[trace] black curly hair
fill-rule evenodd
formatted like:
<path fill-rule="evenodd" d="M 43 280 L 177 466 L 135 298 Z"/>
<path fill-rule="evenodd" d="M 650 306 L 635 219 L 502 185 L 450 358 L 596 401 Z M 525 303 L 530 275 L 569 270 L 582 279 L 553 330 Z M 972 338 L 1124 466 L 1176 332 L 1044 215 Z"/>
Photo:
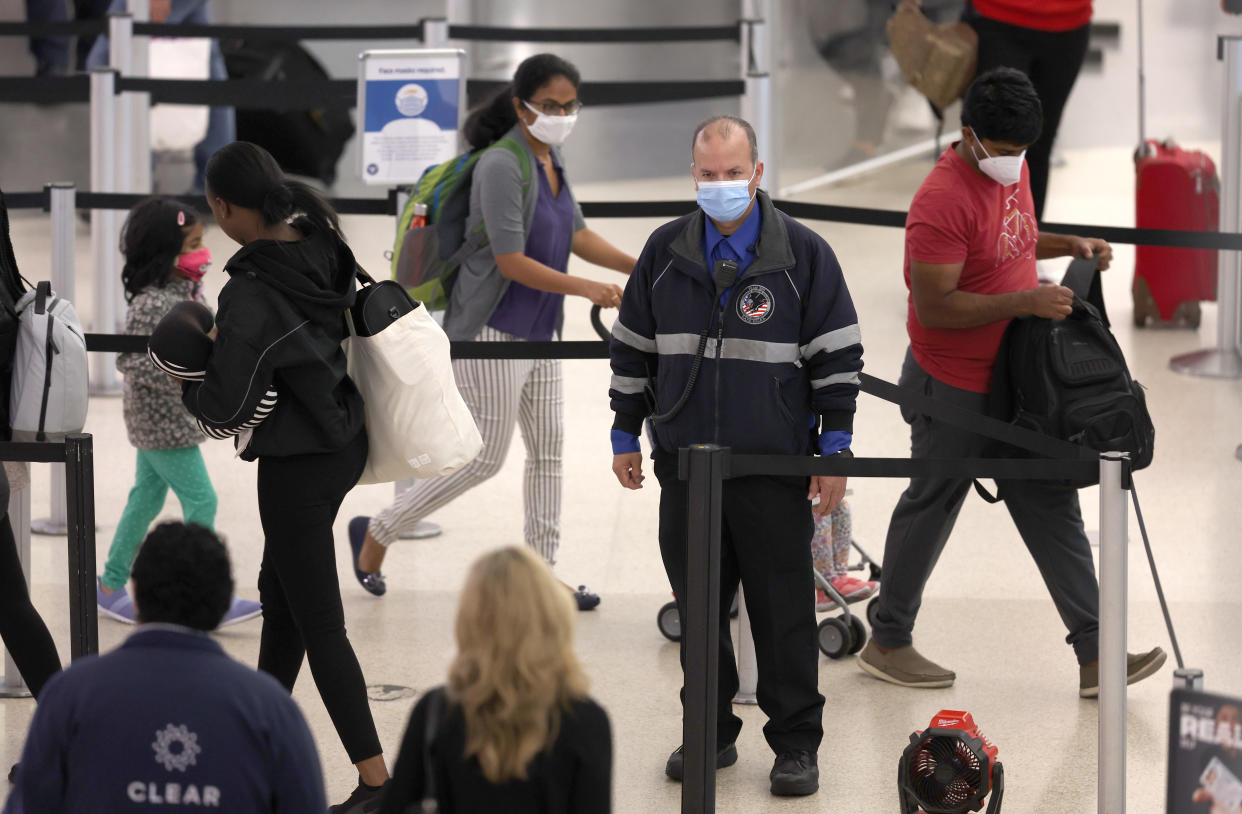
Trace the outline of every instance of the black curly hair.
<path fill-rule="evenodd" d="M 1041 101 L 1029 78 L 1017 69 L 1001 67 L 989 71 L 976 78 L 967 90 L 963 102 L 961 117 L 962 124 L 973 129 L 978 137 L 1018 146 L 1032 145 L 1042 133 L 1043 117 Z"/>
<path fill-rule="evenodd" d="M 155 527 L 145 538 L 133 563 L 131 572 L 138 615 L 142 623 L 169 623 L 205 631 L 214 630 L 230 606 L 234 588 L 229 557 L 226 549 L 214 532 L 202 526 L 177 522 L 166 522 Z"/>
<path fill-rule="evenodd" d="M 126 300 L 130 301 L 142 291 L 151 286 L 164 287 L 168 281 L 184 242 L 187 230 L 199 221 L 191 209 L 170 198 L 152 197 L 139 202 L 130 211 L 121 232 L 120 250 L 124 258 L 122 277 Z"/>

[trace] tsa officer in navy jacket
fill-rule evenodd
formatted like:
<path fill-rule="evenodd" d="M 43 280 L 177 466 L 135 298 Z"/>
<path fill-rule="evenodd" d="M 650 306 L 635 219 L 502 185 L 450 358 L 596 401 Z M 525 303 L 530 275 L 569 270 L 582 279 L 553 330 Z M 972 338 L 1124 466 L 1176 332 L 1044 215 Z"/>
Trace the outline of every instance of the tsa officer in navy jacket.
<path fill-rule="evenodd" d="M 687 489 L 677 474 L 677 450 L 693 444 L 716 443 L 742 453 L 848 455 L 863 353 L 856 313 L 834 253 L 821 237 L 776 209 L 759 187 L 763 173 L 753 128 L 739 117 L 716 116 L 697 127 L 692 144 L 693 170 L 700 210 L 660 227 L 649 239 L 628 284 L 611 340 L 614 473 L 624 488 L 640 489 L 644 480 L 639 434 L 650 418 L 655 474 L 661 485 L 660 545 L 666 571 L 685 619 Z M 817 750 L 822 737 L 823 698 L 817 690 L 817 652 L 811 555 L 812 513 L 828 514 L 844 496 L 846 478 L 756 476 L 725 481 L 721 559 L 721 628 L 717 727 L 718 769 L 737 761 L 735 742 L 742 724 L 730 706 L 738 685 L 727 614 L 740 581 L 744 586 L 758 655 L 758 703 L 769 719 L 763 733 L 777 757 L 770 778 L 773 795 L 807 795 L 818 790 Z M 681 747 L 669 757 L 665 773 L 679 781 L 684 771 Z"/>

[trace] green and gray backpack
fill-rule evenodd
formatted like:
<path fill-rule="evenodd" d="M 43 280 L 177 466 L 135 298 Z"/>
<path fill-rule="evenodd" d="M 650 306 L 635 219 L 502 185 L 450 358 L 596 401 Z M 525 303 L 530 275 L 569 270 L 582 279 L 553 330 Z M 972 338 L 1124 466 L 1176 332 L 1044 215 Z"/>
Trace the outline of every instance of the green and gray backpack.
<path fill-rule="evenodd" d="M 417 183 L 412 186 L 399 218 L 392 259 L 392 277 L 404 287 L 413 298 L 421 302 L 430 310 L 441 310 L 447 307 L 456 272 L 465 258 L 488 244 L 485 226 L 481 223 L 467 235 L 465 226 L 470 207 L 471 181 L 475 165 L 484 153 L 493 149 L 507 150 L 515 156 L 520 168 L 523 196 L 528 192 L 532 175 L 532 162 L 528 151 L 512 137 L 504 137 L 485 149 L 471 151 L 427 169 Z M 426 209 L 426 224 L 421 226 L 414 224 L 416 204 L 423 204 Z"/>

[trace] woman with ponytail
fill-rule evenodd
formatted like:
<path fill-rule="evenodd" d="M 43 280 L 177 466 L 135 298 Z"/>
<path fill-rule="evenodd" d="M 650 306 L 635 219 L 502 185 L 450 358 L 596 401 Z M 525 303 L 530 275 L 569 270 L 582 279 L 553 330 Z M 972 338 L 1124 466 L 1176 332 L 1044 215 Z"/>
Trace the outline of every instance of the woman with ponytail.
<path fill-rule="evenodd" d="M 607 309 L 620 305 L 622 288 L 566 273 L 571 252 L 587 262 L 629 275 L 636 261 L 587 227 L 566 179 L 558 147 L 567 139 L 577 119 L 579 74 L 574 65 L 552 54 L 537 54 L 519 64 L 511 84 L 468 118 L 463 131 L 473 150 L 486 150 L 473 169 L 466 235 L 483 225 L 487 242 L 463 260 L 455 279 L 443 325 L 451 340 L 514 341 L 548 341 L 560 333 L 565 295 L 579 296 Z M 515 428 L 521 429 L 527 453 L 524 480 L 524 541 L 550 564 L 555 564 L 560 542 L 563 427 L 562 369 L 560 360 L 487 359 L 454 361 L 456 382 L 483 435 L 484 450 L 471 464 L 444 478 L 419 481 L 376 517 L 356 517 L 348 525 L 356 576 L 367 591 L 380 596 L 387 590 L 380 568 L 389 544 L 433 511 L 494 476 L 503 465 Z M 579 608 L 587 611 L 599 604 L 599 596 L 581 586 L 573 593 Z"/>
<path fill-rule="evenodd" d="M 346 632 L 338 582 L 332 527 L 343 498 L 362 474 L 368 451 L 361 396 L 346 373 L 346 359 L 341 344 L 347 333 L 345 312 L 354 302 L 356 261 L 343 238 L 337 216 L 317 191 L 286 178 L 271 154 L 253 144 L 236 141 L 215 153 L 206 166 L 206 197 L 221 230 L 242 246 L 224 266 L 230 278 L 221 292 L 212 350 L 201 379 L 183 383 L 183 401 L 210 437 L 233 438 L 241 459 L 258 461 L 258 504 L 265 540 L 259 583 L 263 620 L 258 666 L 292 692 L 304 656 L 347 754 L 359 771 L 359 784 L 348 800 L 330 810 L 343 814 L 373 810 L 388 776 L 369 706 L 363 674 Z"/>

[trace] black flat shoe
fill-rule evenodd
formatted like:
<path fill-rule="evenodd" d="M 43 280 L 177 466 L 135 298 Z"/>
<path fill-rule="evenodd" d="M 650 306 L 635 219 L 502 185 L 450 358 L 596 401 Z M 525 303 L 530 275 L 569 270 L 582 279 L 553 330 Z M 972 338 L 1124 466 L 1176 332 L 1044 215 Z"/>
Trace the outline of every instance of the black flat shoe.
<path fill-rule="evenodd" d="M 352 519 L 348 526 L 348 536 L 351 548 L 355 577 L 365 590 L 376 596 L 383 596 L 386 591 L 386 582 L 381 572 L 369 573 L 361 570 L 356 566 L 365 540 L 370 517 L 359 516 Z"/>
<path fill-rule="evenodd" d="M 584 585 L 580 585 L 577 590 L 573 592 L 573 597 L 576 602 L 579 611 L 587 611 L 592 610 L 600 604 L 601 600 L 598 594 L 591 591 Z"/>

